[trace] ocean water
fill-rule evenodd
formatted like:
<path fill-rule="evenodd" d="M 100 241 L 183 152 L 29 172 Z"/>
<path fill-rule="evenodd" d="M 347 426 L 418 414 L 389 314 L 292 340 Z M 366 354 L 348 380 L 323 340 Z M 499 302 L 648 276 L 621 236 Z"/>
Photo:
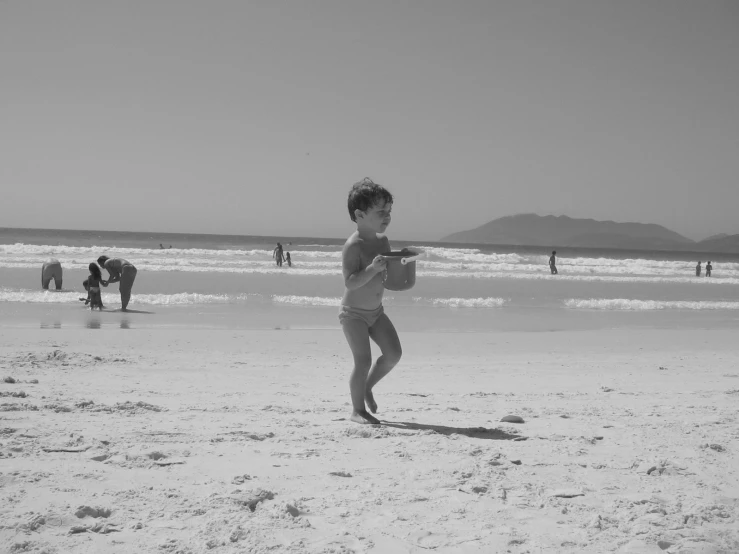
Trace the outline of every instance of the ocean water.
<path fill-rule="evenodd" d="M 65 231 L 25 229 L 0 229 L 0 324 L 33 324 L 39 320 L 66 325 L 87 324 L 91 317 L 80 302 L 88 264 L 102 254 L 129 259 L 139 270 L 129 308 L 145 313 L 127 315 L 128 326 L 185 325 L 224 325 L 232 327 L 337 327 L 336 314 L 343 290 L 340 254 L 344 239 Z M 739 317 L 739 259 L 734 255 L 712 254 L 713 277 L 695 277 L 696 261 L 706 262 L 706 254 L 557 248 L 559 275 L 551 276 L 548 266 L 549 248 L 391 241 L 394 249 L 406 247 L 425 251 L 425 258 L 417 262 L 417 285 L 407 292 L 386 292 L 384 303 L 392 318 L 399 318 L 413 329 L 440 329 L 454 331 L 497 329 L 548 330 L 635 325 L 733 326 Z M 64 267 L 64 291 L 41 291 L 40 267 L 50 256 L 58 259 Z M 291 254 L 294 266 L 277 267 L 270 255 L 278 239 Z M 121 306 L 116 284 L 103 292 L 103 302 L 112 309 Z M 122 316 L 105 313 L 95 315 L 100 326 L 120 323 Z"/>

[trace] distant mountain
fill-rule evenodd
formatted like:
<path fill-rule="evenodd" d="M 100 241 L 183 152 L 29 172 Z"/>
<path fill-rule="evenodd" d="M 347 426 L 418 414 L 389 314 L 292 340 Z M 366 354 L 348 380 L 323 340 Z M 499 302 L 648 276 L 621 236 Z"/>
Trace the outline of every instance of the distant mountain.
<path fill-rule="evenodd" d="M 496 219 L 474 229 L 454 233 L 441 239 L 442 242 L 466 242 L 473 243 L 542 246 L 555 248 L 560 247 L 601 247 L 606 248 L 680 250 L 692 249 L 696 246 L 696 242 L 657 224 L 627 223 L 571 218 L 567 216 L 539 216 L 535 214 L 520 214 Z"/>
<path fill-rule="evenodd" d="M 704 240 L 697 243 L 697 250 L 708 252 L 739 253 L 739 234 L 731 235 L 721 234 Z"/>
<path fill-rule="evenodd" d="M 711 241 L 712 240 L 721 239 L 729 236 L 728 234 L 724 233 L 720 233 L 708 237 L 699 242 Z"/>

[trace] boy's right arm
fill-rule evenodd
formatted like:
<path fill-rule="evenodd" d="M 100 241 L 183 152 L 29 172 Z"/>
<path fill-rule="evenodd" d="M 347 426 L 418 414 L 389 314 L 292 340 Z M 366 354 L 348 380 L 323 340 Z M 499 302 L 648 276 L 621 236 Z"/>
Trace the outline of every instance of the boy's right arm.
<path fill-rule="evenodd" d="M 348 290 L 355 290 L 365 285 L 378 273 L 384 270 L 387 262 L 380 255 L 376 256 L 371 264 L 366 267 L 362 267 L 361 256 L 361 248 L 359 243 L 350 243 L 345 246 L 342 255 L 342 262 L 345 285 Z"/>

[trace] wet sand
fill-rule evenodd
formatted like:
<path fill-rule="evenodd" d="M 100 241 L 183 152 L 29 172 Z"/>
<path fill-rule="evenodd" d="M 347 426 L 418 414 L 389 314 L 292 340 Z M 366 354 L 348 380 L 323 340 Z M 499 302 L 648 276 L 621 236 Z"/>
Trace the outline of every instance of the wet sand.
<path fill-rule="evenodd" d="M 401 331 L 405 359 L 375 390 L 382 427 L 362 426 L 348 422 L 350 353 L 339 330 L 121 329 L 0 327 L 0 382 L 0 405 L 0 551 L 48 553 L 351 552 L 405 553 L 576 552 L 739 552 L 739 353 L 734 330 L 633 329 L 549 332 L 422 333 Z M 500 422 L 508 415 L 521 417 L 524 423 Z"/>

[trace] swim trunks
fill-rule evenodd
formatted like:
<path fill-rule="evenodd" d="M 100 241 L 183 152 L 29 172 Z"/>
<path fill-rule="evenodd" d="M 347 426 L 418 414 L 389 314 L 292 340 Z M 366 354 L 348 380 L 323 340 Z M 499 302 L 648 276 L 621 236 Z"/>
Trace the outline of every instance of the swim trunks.
<path fill-rule="evenodd" d="M 119 287 L 119 291 L 121 294 L 130 293 L 137 273 L 137 269 L 132 265 L 126 265 L 122 267 Z"/>
<path fill-rule="evenodd" d="M 364 322 L 368 327 L 372 327 L 384 313 L 384 309 L 382 305 L 377 308 L 369 310 L 342 305 L 338 316 L 341 325 L 350 320 L 359 320 Z"/>
<path fill-rule="evenodd" d="M 58 291 L 62 288 L 62 267 L 59 261 L 53 258 L 51 258 L 44 263 L 42 267 L 42 289 L 48 289 L 51 280 L 54 279 L 55 286 Z"/>

